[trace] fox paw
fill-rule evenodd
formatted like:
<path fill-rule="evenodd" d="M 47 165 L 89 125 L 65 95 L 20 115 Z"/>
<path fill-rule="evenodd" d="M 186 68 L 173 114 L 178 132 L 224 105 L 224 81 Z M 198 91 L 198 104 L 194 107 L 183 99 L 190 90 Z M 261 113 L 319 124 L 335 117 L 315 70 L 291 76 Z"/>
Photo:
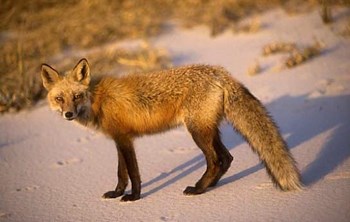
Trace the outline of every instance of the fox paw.
<path fill-rule="evenodd" d="M 140 199 L 140 195 L 128 194 L 129 195 L 124 195 L 121 199 L 122 202 L 133 201 L 139 200 Z"/>
<path fill-rule="evenodd" d="M 182 192 L 186 195 L 196 195 L 204 193 L 204 190 L 196 187 L 189 186 Z"/>
<path fill-rule="evenodd" d="M 105 193 L 104 193 L 102 197 L 102 198 L 109 199 L 116 198 L 123 195 L 124 191 L 109 191 Z"/>

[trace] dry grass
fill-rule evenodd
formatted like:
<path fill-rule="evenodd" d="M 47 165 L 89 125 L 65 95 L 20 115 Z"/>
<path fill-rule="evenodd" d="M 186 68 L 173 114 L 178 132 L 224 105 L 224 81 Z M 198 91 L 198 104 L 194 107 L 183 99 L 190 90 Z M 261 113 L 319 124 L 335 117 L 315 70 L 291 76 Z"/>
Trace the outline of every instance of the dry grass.
<path fill-rule="evenodd" d="M 276 42 L 268 44 L 263 47 L 262 53 L 265 57 L 266 56 L 273 54 L 282 53 L 286 53 L 289 55 L 284 62 L 284 66 L 288 68 L 291 68 L 301 64 L 315 57 L 316 56 L 320 55 L 325 46 L 324 44 L 319 41 L 315 40 L 315 42 L 311 45 L 304 47 L 298 47 L 295 43 L 285 42 Z"/>
<path fill-rule="evenodd" d="M 283 67 L 288 68 L 292 68 L 301 64 L 321 54 L 325 47 L 325 45 L 321 42 L 317 40 L 315 40 L 313 44 L 303 47 L 298 46 L 296 43 L 290 42 L 275 42 L 265 45 L 262 50 L 262 54 L 263 56 L 267 56 L 275 54 L 286 54 L 288 55 L 284 60 L 282 65 L 278 65 L 278 67 L 283 68 Z M 250 67 L 249 70 L 251 69 Z"/>
<path fill-rule="evenodd" d="M 257 61 L 256 61 L 248 67 L 247 74 L 250 76 L 254 76 L 260 73 L 262 70 L 260 63 Z"/>
<path fill-rule="evenodd" d="M 266 56 L 273 54 L 280 53 L 290 53 L 296 50 L 297 50 L 296 44 L 295 43 L 285 42 L 273 42 L 275 43 L 271 43 L 264 46 L 262 52 L 263 55 Z"/>
<path fill-rule="evenodd" d="M 255 18 L 253 19 L 252 19 L 247 22 L 242 22 L 237 23 L 233 29 L 233 32 L 236 33 L 242 33 L 251 34 L 259 32 L 262 28 L 262 26 L 261 22 L 259 18 Z"/>
<path fill-rule="evenodd" d="M 273 67 L 273 70 L 278 71 L 285 68 L 293 68 L 312 59 L 313 58 L 320 55 L 325 48 L 325 44 L 317 40 L 315 40 L 313 44 L 302 47 L 293 42 L 273 42 L 263 46 L 262 50 L 262 54 L 264 57 L 276 54 L 287 54 L 282 63 L 283 64 L 278 64 Z M 256 61 L 248 67 L 247 72 L 248 75 L 253 76 L 258 74 L 262 72 L 262 69 L 258 61 Z"/>
<path fill-rule="evenodd" d="M 130 52 L 121 49 L 105 50 L 91 50 L 107 43 L 125 39 L 141 39 L 156 35 L 160 33 L 165 22 L 170 19 L 178 19 L 184 26 L 204 25 L 209 26 L 213 36 L 219 34 L 229 28 L 235 28 L 241 19 L 259 12 L 278 6 L 289 8 L 288 2 L 295 2 L 295 0 L 286 1 L 280 0 L 219 0 L 215 1 L 199 0 L 155 0 L 151 1 L 141 0 L 40 0 L 22 1 L 2 0 L 0 7 L 0 68 L 0 112 L 11 110 L 18 110 L 25 107 L 29 107 L 37 101 L 45 96 L 39 77 L 41 63 L 46 62 L 54 65 L 60 70 L 71 67 L 72 63 L 76 63 L 77 57 L 86 56 L 97 72 L 106 73 L 125 71 L 143 71 L 170 66 L 170 58 L 161 50 L 148 46 L 143 46 Z M 255 22 L 241 29 L 251 32 L 259 30 L 260 24 Z M 78 55 L 68 53 L 81 50 L 85 52 Z M 64 55 L 61 61 L 54 60 L 60 55 Z M 313 5 L 316 0 L 308 0 Z M 297 2 L 306 2 L 301 0 Z"/>
<path fill-rule="evenodd" d="M 292 51 L 289 56 L 284 63 L 286 67 L 291 68 L 301 64 L 321 54 L 321 53 L 325 46 L 321 42 L 317 41 L 315 41 L 315 43 L 310 46 L 307 47 L 302 49 L 297 48 L 297 49 Z"/>
<path fill-rule="evenodd" d="M 15 1 L 5 0 L 0 7 L 0 25 L 1 35 L 0 42 L 2 50 L 0 52 L 0 64 L 1 68 L 0 75 L 0 112 L 19 109 L 30 106 L 39 99 L 45 96 L 45 92 L 42 88 L 39 77 L 40 63 L 49 62 L 53 56 L 69 51 L 89 49 L 111 41 L 146 37 L 159 33 L 163 19 L 163 14 L 167 11 L 160 11 L 153 7 L 158 1 L 124 1 L 92 0 L 86 1 L 68 0 L 64 1 L 50 0 Z M 157 58 L 164 55 L 155 55 L 158 51 L 148 46 L 132 52 L 126 52 L 122 50 L 106 53 L 98 53 L 86 55 L 91 61 L 95 65 L 105 72 L 106 67 L 112 68 L 111 63 L 117 64 L 119 56 L 133 60 L 142 59 L 151 63 L 160 62 L 169 58 Z M 146 70 L 159 65 L 150 64 L 142 67 Z M 131 70 L 141 69 L 133 65 Z M 74 56 L 66 55 L 74 61 Z M 58 66 L 59 70 L 68 66 Z"/>
<path fill-rule="evenodd" d="M 132 50 L 127 50 L 119 48 L 100 48 L 92 50 L 89 50 L 78 53 L 73 53 L 66 58 L 62 58 L 57 61 L 53 60 L 50 64 L 60 71 L 71 69 L 81 57 L 86 57 L 91 65 L 92 71 L 94 75 L 111 74 L 119 74 L 125 72 L 143 72 L 167 68 L 172 66 L 170 58 L 166 51 L 151 47 L 148 43 L 144 43 Z M 14 72 L 9 72 L 0 78 L 1 91 L 0 92 L 0 112 L 11 111 L 15 111 L 25 107 L 29 107 L 46 95 L 45 89 L 43 90 L 39 73 L 40 71 L 40 64 L 36 64 L 35 59 L 32 64 L 36 67 L 24 71 L 24 68 L 22 64 L 18 64 L 18 70 L 14 70 Z"/>

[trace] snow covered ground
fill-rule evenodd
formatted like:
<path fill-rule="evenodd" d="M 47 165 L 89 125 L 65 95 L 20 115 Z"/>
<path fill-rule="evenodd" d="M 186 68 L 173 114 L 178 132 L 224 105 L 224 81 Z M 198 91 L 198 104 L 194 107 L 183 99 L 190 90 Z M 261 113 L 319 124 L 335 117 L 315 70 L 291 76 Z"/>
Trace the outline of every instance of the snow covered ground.
<path fill-rule="evenodd" d="M 305 186 L 303 191 L 285 193 L 275 189 L 258 159 L 245 142 L 224 122 L 221 128 L 224 142 L 235 159 L 230 169 L 215 188 L 202 195 L 189 197 L 182 194 L 184 187 L 195 184 L 205 169 L 205 163 L 202 155 L 184 128 L 178 128 L 159 135 L 147 136 L 137 139 L 135 144 L 142 178 L 142 200 L 130 203 L 122 203 L 119 199 L 105 200 L 100 197 L 104 192 L 114 189 L 116 182 L 117 154 L 113 143 L 102 135 L 76 126 L 50 111 L 45 102 L 31 110 L 13 114 L 7 114 L 0 117 L 0 221 L 189 221 L 350 221 L 350 45 L 350 41 L 342 37 L 321 22 L 318 11 L 290 16 L 277 9 L 261 16 L 262 30 L 254 34 L 233 34 L 229 31 L 212 39 L 206 27 L 198 27 L 188 30 L 170 24 L 166 33 L 152 40 L 154 45 L 168 49 L 174 57 L 176 65 L 202 63 L 224 66 L 238 79 L 244 83 L 267 107 L 278 124 L 300 168 Z M 272 42 L 293 42 L 302 46 L 313 44 L 315 38 L 325 43 L 325 49 L 320 56 L 292 69 L 276 70 L 286 56 L 282 54 L 266 57 L 261 56 L 262 46 Z M 262 66 L 262 73 L 252 77 L 246 74 L 248 67 L 256 61 Z M 334 10 L 335 19 L 340 20 L 349 10 Z"/>

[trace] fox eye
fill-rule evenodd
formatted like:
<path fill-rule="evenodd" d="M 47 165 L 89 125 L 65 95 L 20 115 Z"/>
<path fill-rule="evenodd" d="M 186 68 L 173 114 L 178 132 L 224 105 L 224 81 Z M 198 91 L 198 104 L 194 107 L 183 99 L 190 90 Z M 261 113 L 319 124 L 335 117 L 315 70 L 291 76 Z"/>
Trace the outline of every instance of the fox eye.
<path fill-rule="evenodd" d="M 83 98 L 83 94 L 78 94 L 74 95 L 74 100 L 82 99 Z"/>
<path fill-rule="evenodd" d="M 63 103 L 64 100 L 62 99 L 64 98 L 59 96 L 55 98 L 56 102 L 61 103 Z"/>

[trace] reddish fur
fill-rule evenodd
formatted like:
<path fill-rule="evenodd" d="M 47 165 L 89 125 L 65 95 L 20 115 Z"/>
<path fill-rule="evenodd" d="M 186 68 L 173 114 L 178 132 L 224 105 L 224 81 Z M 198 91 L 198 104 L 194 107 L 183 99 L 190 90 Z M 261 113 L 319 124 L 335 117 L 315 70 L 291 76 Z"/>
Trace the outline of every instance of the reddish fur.
<path fill-rule="evenodd" d="M 135 200 L 140 198 L 140 178 L 135 154 L 132 143 L 133 138 L 146 134 L 158 133 L 181 124 L 186 126 L 196 143 L 206 156 L 207 164 L 207 169 L 205 173 L 195 186 L 186 188 L 185 194 L 196 194 L 203 193 L 210 186 L 214 186 L 229 167 L 233 158 L 221 142 L 218 127 L 222 119 L 226 118 L 243 135 L 265 164 L 268 172 L 274 182 L 283 190 L 294 190 L 300 187 L 300 177 L 292 157 L 276 126 L 261 103 L 242 85 L 231 77 L 229 73 L 222 68 L 202 65 L 191 66 L 145 74 L 134 74 L 118 78 L 112 77 L 105 77 L 96 84 L 90 83 L 90 71 L 87 61 L 83 58 L 71 72 L 63 76 L 48 65 L 43 65 L 42 76 L 45 88 L 49 90 L 48 99 L 52 109 L 60 111 L 65 118 L 72 119 L 67 117 L 67 112 L 73 115 L 74 119 L 84 125 L 96 128 L 115 140 L 118 150 L 119 165 L 118 170 L 119 181 L 115 191 L 107 192 L 103 197 L 114 198 L 123 194 L 127 184 L 128 175 L 132 183 L 132 194 L 123 196 L 123 200 Z M 61 97 L 65 102 L 58 101 L 56 97 Z M 76 99 L 76 95 L 81 95 Z"/>

